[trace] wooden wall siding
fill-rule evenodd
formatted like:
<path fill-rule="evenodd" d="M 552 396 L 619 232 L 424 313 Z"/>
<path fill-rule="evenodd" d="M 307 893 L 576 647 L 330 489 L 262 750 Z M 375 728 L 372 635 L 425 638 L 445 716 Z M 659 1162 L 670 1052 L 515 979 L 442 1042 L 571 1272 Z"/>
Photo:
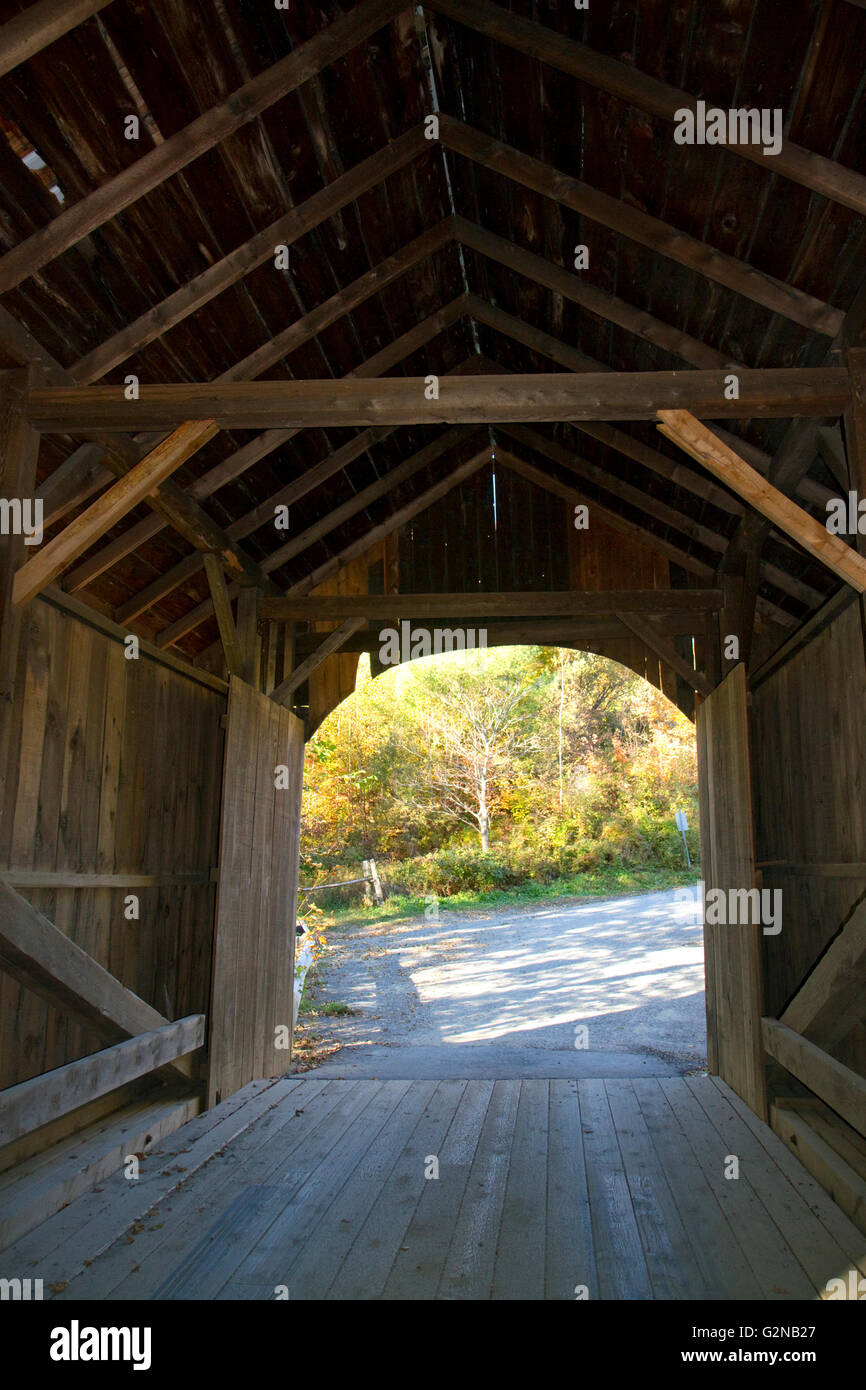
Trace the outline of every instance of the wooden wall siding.
<path fill-rule="evenodd" d="M 594 516 L 590 505 L 588 531 L 575 530 L 571 517 L 569 533 L 570 579 L 572 588 L 599 591 L 615 589 L 666 589 L 670 587 L 670 567 L 668 561 L 648 547 L 631 540 L 625 545 L 622 535 Z M 587 648 L 621 663 L 642 676 L 676 703 L 678 696 L 678 684 L 676 674 L 661 666 L 657 658 L 636 638 L 628 635 L 621 640 L 593 643 Z"/>
<path fill-rule="evenodd" d="M 697 716 L 702 850 L 701 876 L 708 894 L 711 889 L 750 889 L 755 883 L 747 697 L 745 667 L 740 663 L 698 708 Z M 721 1076 L 759 1115 L 766 1119 L 766 1093 L 760 1023 L 762 1012 L 760 925 L 704 925 L 709 1064 L 712 1072 Z"/>
<path fill-rule="evenodd" d="M 21 755 L 17 776 L 4 787 L 0 869 L 105 874 L 203 875 L 204 881 L 182 886 L 123 888 L 18 888 L 34 905 L 130 989 L 170 1018 L 208 1010 L 214 889 L 206 878 L 216 861 L 225 697 L 143 655 L 127 661 L 122 643 L 38 599 L 26 609 L 17 695 L 22 712 Z M 99 1040 L 0 973 L 0 1086 L 5 1087 L 99 1049 Z M 132 890 L 139 896 L 139 921 L 124 918 L 124 897 Z"/>
<path fill-rule="evenodd" d="M 207 1105 L 216 1104 L 252 1079 L 279 1075 L 289 1067 L 290 1051 L 275 1049 L 275 1027 L 292 1027 L 294 946 L 297 899 L 300 813 L 304 749 L 304 725 L 293 714 L 234 677 L 230 683 L 223 783 L 216 927 L 214 941 Z M 275 788 L 275 769 L 280 764 L 289 768 L 288 788 Z"/>
<path fill-rule="evenodd" d="M 395 533 L 376 544 L 329 579 L 310 591 L 313 596 L 320 594 L 353 594 L 395 592 L 397 588 L 398 560 L 398 541 Z M 354 691 L 359 659 L 358 653 L 338 653 L 326 659 L 310 678 L 307 686 L 309 705 L 306 734 L 309 738 L 333 709 Z M 312 623 L 313 630 L 325 634 L 339 625 L 335 622 Z"/>
<path fill-rule="evenodd" d="M 819 872 L 823 865 L 866 865 L 866 807 L 862 772 L 866 761 L 866 677 L 859 605 L 853 603 L 806 647 L 752 692 L 756 847 L 757 861 L 775 860 L 790 864 L 817 866 L 814 874 L 763 867 L 763 884 L 783 891 L 783 928 L 780 936 L 763 938 L 767 1013 L 777 1017 L 866 890 L 866 872 L 834 877 Z M 866 1028 L 861 1024 L 832 1053 L 866 1076 Z"/>

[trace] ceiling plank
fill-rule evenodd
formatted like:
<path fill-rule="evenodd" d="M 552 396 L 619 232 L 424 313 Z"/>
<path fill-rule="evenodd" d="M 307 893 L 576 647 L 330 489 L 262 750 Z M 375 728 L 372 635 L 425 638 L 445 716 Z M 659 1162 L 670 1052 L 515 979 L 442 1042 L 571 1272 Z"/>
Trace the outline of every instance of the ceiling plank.
<path fill-rule="evenodd" d="M 398 138 L 316 193 L 174 292 L 73 365 L 69 371 L 79 385 L 91 383 L 195 312 L 273 256 L 277 244 L 290 245 L 388 177 L 430 147 L 420 126 Z"/>
<path fill-rule="evenodd" d="M 427 0 L 428 8 L 615 97 L 672 123 L 683 108 L 695 111 L 696 99 L 691 95 L 551 29 L 486 0 Z M 755 163 L 770 173 L 781 175 L 861 214 L 866 214 L 866 177 L 787 140 L 783 140 L 778 154 L 764 155 L 761 145 L 732 144 L 725 147 L 730 153 Z"/>
<path fill-rule="evenodd" d="M 579 276 L 462 217 L 453 218 L 454 236 L 464 245 L 500 263 L 510 271 L 525 275 L 605 321 L 613 323 L 698 368 L 707 369 L 738 366 L 721 353 L 673 325 L 668 324 L 627 302 L 600 289 Z"/>
<path fill-rule="evenodd" d="M 785 532 L 816 559 L 859 592 L 866 592 L 866 560 L 759 474 L 706 427 L 683 411 L 659 410 L 659 430 L 738 493 L 757 511 Z"/>
<path fill-rule="evenodd" d="M 405 6 L 405 0 L 364 0 L 349 12 L 170 137 L 5 254 L 0 259 L 0 294 L 9 291 L 86 236 L 202 155 L 392 21 Z"/>
<path fill-rule="evenodd" d="M 619 199 L 610 196 L 443 113 L 439 117 L 440 138 L 445 147 L 584 216 L 720 284 L 738 294 L 811 330 L 832 337 L 842 328 L 844 314 L 820 300 L 713 247 Z"/>
<path fill-rule="evenodd" d="M 0 29 L 0 78 L 28 60 L 105 7 L 111 0 L 64 0 L 60 5 L 57 0 L 39 0 L 5 23 Z"/>

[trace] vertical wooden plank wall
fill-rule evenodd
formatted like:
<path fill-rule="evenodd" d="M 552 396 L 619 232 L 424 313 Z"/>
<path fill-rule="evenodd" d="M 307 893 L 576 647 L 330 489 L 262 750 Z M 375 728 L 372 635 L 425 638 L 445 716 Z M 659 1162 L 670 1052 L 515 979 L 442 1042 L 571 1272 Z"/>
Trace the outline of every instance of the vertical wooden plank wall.
<path fill-rule="evenodd" d="M 137 660 L 126 659 L 120 629 L 114 636 L 39 598 L 22 611 L 20 658 L 11 707 L 19 722 L 15 758 L 4 779 L 0 874 L 150 875 L 158 881 L 150 886 L 17 886 L 17 890 L 132 991 L 169 1018 L 208 1011 L 215 890 L 210 878 L 216 864 L 225 695 L 196 677 L 173 670 L 142 650 Z M 103 1043 L 0 971 L 0 1087 L 6 1087 L 99 1049 Z M 125 898 L 134 891 L 139 903 L 139 919 L 126 917 Z"/>
<path fill-rule="evenodd" d="M 866 671 L 859 604 L 852 604 L 795 656 L 762 681 L 758 675 L 752 694 L 756 847 L 765 887 L 782 891 L 783 926 L 779 936 L 763 938 L 767 1014 L 778 1017 L 866 890 Z M 859 1074 L 866 1076 L 866 999 L 861 1023 L 830 1051 Z"/>
<path fill-rule="evenodd" d="M 697 709 L 701 820 L 702 876 L 707 894 L 712 890 L 750 889 L 756 886 L 746 676 L 745 667 L 740 663 Z M 723 1078 L 761 1117 L 766 1118 L 766 1090 L 760 1021 L 763 1013 L 760 925 L 704 925 L 708 1032 L 711 1069 Z"/>
<path fill-rule="evenodd" d="M 216 1104 L 255 1077 L 278 1075 L 289 1068 L 290 1052 L 276 1046 L 276 1029 L 287 1028 L 291 1035 L 293 998 L 294 941 L 297 900 L 300 813 L 304 756 L 303 725 L 296 716 L 234 677 L 230 683 L 222 801 L 217 908 L 210 1021 L 208 1105 Z M 288 769 L 286 788 L 276 787 L 275 769 L 280 765 Z"/>

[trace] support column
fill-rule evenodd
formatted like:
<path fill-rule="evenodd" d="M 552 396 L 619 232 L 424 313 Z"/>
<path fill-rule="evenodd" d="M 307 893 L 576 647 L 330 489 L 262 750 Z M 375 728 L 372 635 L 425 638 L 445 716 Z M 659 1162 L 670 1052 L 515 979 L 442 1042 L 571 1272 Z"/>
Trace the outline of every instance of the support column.
<path fill-rule="evenodd" d="M 0 499 L 12 505 L 3 508 L 3 524 L 9 533 L 0 535 L 0 785 L 0 863 L 9 863 L 12 815 L 17 791 L 20 734 L 23 704 L 15 695 L 24 676 L 20 666 L 23 656 L 22 634 L 26 620 L 26 610 L 12 604 L 12 589 L 15 572 L 36 549 L 25 545 L 25 537 L 20 532 L 23 504 L 29 503 L 31 521 L 39 520 L 35 510 L 36 470 L 40 435 L 31 427 L 28 417 L 28 400 L 32 377 L 31 367 L 0 371 Z"/>

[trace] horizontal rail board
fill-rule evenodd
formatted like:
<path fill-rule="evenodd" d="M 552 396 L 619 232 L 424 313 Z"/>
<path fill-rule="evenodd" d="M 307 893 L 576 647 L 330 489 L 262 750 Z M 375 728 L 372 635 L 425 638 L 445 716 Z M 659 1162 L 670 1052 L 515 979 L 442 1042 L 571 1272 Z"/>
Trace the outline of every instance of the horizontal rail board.
<path fill-rule="evenodd" d="M 762 1021 L 763 1044 L 770 1055 L 841 1116 L 861 1135 L 866 1134 L 866 1080 L 815 1044 L 776 1019 L 765 1017 Z"/>
<path fill-rule="evenodd" d="M 144 1033 L 84 1058 L 18 1084 L 0 1093 L 0 1146 L 10 1143 L 24 1135 L 130 1082 L 195 1051 L 203 1045 L 205 1037 L 205 1015 L 195 1014 Z"/>
<path fill-rule="evenodd" d="M 10 886 L 16 888 L 58 888 L 81 889 L 160 887 L 205 885 L 211 883 L 211 869 L 185 873 L 159 873 L 155 874 L 137 873 L 96 874 L 56 871 L 0 869 L 0 877 Z"/>

